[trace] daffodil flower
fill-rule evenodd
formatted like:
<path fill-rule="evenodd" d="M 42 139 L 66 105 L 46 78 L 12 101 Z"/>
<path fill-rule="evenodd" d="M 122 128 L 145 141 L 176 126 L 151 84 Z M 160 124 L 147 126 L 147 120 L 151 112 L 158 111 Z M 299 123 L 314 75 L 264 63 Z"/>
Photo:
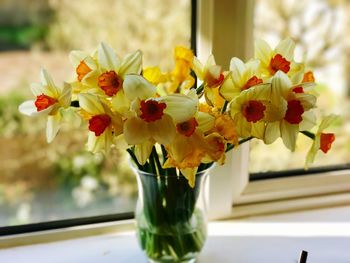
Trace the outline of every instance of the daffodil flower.
<path fill-rule="evenodd" d="M 57 87 L 45 69 L 41 69 L 41 83 L 33 84 L 31 87 L 32 92 L 36 97 L 36 99 L 23 102 L 19 107 L 19 111 L 24 114 L 30 116 L 46 115 L 48 118 L 46 132 L 46 137 L 49 144 L 53 140 L 59 130 L 62 117 L 61 110 L 69 107 L 71 100 L 71 88 L 69 84 L 65 83 L 64 88 Z"/>
<path fill-rule="evenodd" d="M 258 60 L 251 60 L 246 63 L 235 57 L 231 59 L 230 66 L 230 73 L 225 79 L 222 85 L 219 90 L 221 95 L 226 99 L 224 100 L 230 101 L 240 94 L 240 92 L 256 85 L 263 83 L 263 79 L 260 75 L 259 69 L 260 61 Z"/>
<path fill-rule="evenodd" d="M 115 112 L 111 112 L 108 106 L 103 102 L 95 95 L 86 93 L 82 93 L 78 95 L 80 107 L 84 111 L 83 116 L 88 119 L 88 127 L 89 131 L 87 147 L 89 151 L 96 153 L 97 152 L 108 152 L 113 140 L 113 136 L 116 136 L 122 133 L 123 129 L 123 123 L 121 115 Z"/>
<path fill-rule="evenodd" d="M 223 162 L 225 154 L 225 147 L 226 143 L 223 137 L 216 133 L 212 133 L 206 136 L 206 133 L 212 130 L 215 124 L 215 117 L 208 113 L 202 112 L 198 112 L 195 117 L 193 117 L 186 121 L 176 124 L 176 133 L 175 138 L 171 144 L 166 147 L 168 154 L 168 158 L 164 165 L 164 168 L 177 167 L 187 179 L 191 187 L 194 187 L 195 183 L 195 175 L 199 165 L 203 162 L 212 162 L 214 161 Z"/>
<path fill-rule="evenodd" d="M 235 97 L 232 101 L 230 105 L 230 113 L 236 127 L 236 130 L 239 136 L 243 138 L 253 136 L 262 139 L 264 135 L 265 129 L 265 123 L 270 116 L 270 105 L 269 101 L 270 89 L 265 85 L 262 85 L 254 87 L 242 91 L 239 96 Z"/>
<path fill-rule="evenodd" d="M 292 151 L 294 151 L 297 137 L 300 130 L 306 130 L 312 128 L 315 124 L 315 115 L 309 110 L 315 107 L 316 97 L 312 95 L 301 92 L 293 86 L 291 81 L 286 74 L 279 70 L 272 79 L 271 88 L 271 99 L 272 103 L 276 108 L 275 112 L 280 113 L 282 117 L 275 121 L 267 122 L 264 140 L 265 143 L 269 144 L 275 141 L 280 135 L 286 147 Z"/>
<path fill-rule="evenodd" d="M 166 145 L 170 144 L 173 140 L 175 135 L 175 123 L 184 121 L 192 117 L 196 113 L 198 101 L 189 96 L 182 94 L 175 94 L 162 97 L 156 97 L 156 88 L 140 75 L 128 75 L 125 80 L 124 84 L 125 94 L 128 99 L 132 101 L 132 110 L 128 115 L 124 125 L 124 135 L 127 142 L 132 145 L 137 145 L 149 150 L 147 151 L 143 150 L 140 152 L 149 153 L 150 148 L 149 143 L 151 141 Z M 147 158 L 139 158 L 143 160 L 148 159 L 148 155 Z"/>
<path fill-rule="evenodd" d="M 319 126 L 312 145 L 309 151 L 308 152 L 305 163 L 305 168 L 307 169 L 310 164 L 313 163 L 317 153 L 320 149 L 323 153 L 327 153 L 331 148 L 333 141 L 334 143 L 335 137 L 334 133 L 324 133 L 325 128 L 326 129 L 334 123 L 338 118 L 337 116 L 332 114 L 324 118 Z"/>
<path fill-rule="evenodd" d="M 99 74 L 100 74 L 96 51 L 91 55 L 86 52 L 82 51 L 75 50 L 70 52 L 69 58 L 75 70 L 75 80 L 71 84 L 73 88 L 73 93 L 79 93 L 83 91 L 86 91 L 97 88 L 96 85 Z"/>
<path fill-rule="evenodd" d="M 196 75 L 199 79 L 203 81 L 204 88 L 204 92 L 207 102 L 211 105 L 220 108 L 224 105 L 225 99 L 220 95 L 219 90 L 220 86 L 222 85 L 225 79 L 225 75 L 220 65 L 216 65 L 215 59 L 213 55 L 210 55 L 204 66 L 195 56 L 193 59 L 193 69 Z"/>
<path fill-rule="evenodd" d="M 279 71 L 286 73 L 291 79 L 293 83 L 300 83 L 303 77 L 304 70 L 304 66 L 300 63 L 296 63 L 294 60 L 294 54 L 295 44 L 293 40 L 289 38 L 283 40 L 273 49 L 263 40 L 257 40 L 255 44 L 255 58 L 260 60 L 261 64 L 260 69 L 263 76 L 269 78 L 275 75 Z"/>

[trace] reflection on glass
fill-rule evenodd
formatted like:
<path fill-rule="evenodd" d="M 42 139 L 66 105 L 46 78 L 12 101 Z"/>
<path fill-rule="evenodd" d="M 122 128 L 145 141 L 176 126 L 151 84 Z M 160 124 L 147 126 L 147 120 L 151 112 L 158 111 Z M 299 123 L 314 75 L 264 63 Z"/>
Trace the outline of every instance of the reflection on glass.
<path fill-rule="evenodd" d="M 135 177 L 130 170 L 128 159 L 124 152 L 114 149 L 107 157 L 86 152 L 84 146 L 86 142 L 86 127 L 81 125 L 72 117 L 68 125 L 64 126 L 54 141 L 48 145 L 45 138 L 45 119 L 29 118 L 18 113 L 18 104 L 31 97 L 29 87 L 30 83 L 39 81 L 39 72 L 41 67 L 45 67 L 51 74 L 57 84 L 70 77 L 74 71 L 68 59 L 68 53 L 70 49 L 93 50 L 100 41 L 105 41 L 112 45 L 121 56 L 140 48 L 144 53 L 144 66 L 161 65 L 164 71 L 172 67 L 170 59 L 175 45 L 190 45 L 190 0 L 170 1 L 152 0 L 146 1 L 108 0 L 99 2 L 94 0 L 74 1 L 63 0 L 51 1 L 46 0 L 24 1 L 0 1 L 0 68 L 1 72 L 0 103 L 0 226 L 4 226 L 96 215 L 133 211 L 136 198 L 137 185 Z"/>
<path fill-rule="evenodd" d="M 350 163 L 350 110 L 349 96 L 350 92 L 350 80 L 349 76 L 350 62 L 347 58 L 350 53 L 349 39 L 350 23 L 348 12 L 350 8 L 350 3 L 346 1 L 309 0 L 305 1 L 291 0 L 280 0 L 276 1 L 264 0 L 257 0 L 255 14 L 255 38 L 264 38 L 272 45 L 276 45 L 282 38 L 291 37 L 297 42 L 296 53 L 296 61 L 308 61 L 307 68 L 313 70 L 317 84 L 316 90 L 319 94 L 317 115 L 326 115 L 334 112 L 341 116 L 341 120 L 329 129 L 336 134 L 336 140 L 327 156 L 319 152 L 313 167 Z M 312 141 L 302 135 L 298 135 L 297 152 L 291 153 L 283 147 L 281 139 L 268 146 L 256 141 L 251 142 L 250 163 L 249 172 L 261 172 L 285 170 L 295 168 L 303 168 L 306 154 L 311 145 Z"/>

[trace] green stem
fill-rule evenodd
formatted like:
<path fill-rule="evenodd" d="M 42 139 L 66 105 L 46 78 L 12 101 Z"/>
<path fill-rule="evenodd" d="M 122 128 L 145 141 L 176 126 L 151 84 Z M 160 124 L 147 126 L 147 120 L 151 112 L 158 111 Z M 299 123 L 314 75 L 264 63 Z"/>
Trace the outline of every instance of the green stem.
<path fill-rule="evenodd" d="M 307 131 L 301 131 L 301 133 L 310 138 L 313 140 L 315 140 L 316 135 L 314 133 Z"/>
<path fill-rule="evenodd" d="M 250 136 L 252 137 L 249 137 L 239 140 L 238 145 L 240 145 L 254 138 L 255 137 Z M 227 149 L 226 147 L 226 152 L 227 152 L 233 149 L 235 146 L 234 144 L 228 144 Z"/>
<path fill-rule="evenodd" d="M 158 174 L 157 171 L 155 163 L 155 159 L 154 158 L 153 153 L 151 153 L 149 160 L 151 167 L 152 173 L 154 174 Z"/>
<path fill-rule="evenodd" d="M 162 175 L 164 171 L 163 170 L 162 166 L 159 160 L 159 156 L 156 150 L 155 146 L 153 146 L 152 151 L 153 159 L 154 159 L 157 166 L 159 175 Z"/>
<path fill-rule="evenodd" d="M 144 167 L 140 164 L 139 163 L 137 159 L 135 154 L 134 154 L 133 150 L 129 148 L 128 150 L 127 148 L 127 151 L 136 165 L 138 166 L 138 169 L 143 170 L 142 168 Z"/>
<path fill-rule="evenodd" d="M 229 102 L 225 100 L 225 102 L 221 111 L 221 113 L 224 113 L 226 110 Z"/>
<path fill-rule="evenodd" d="M 204 88 L 204 83 L 202 83 L 196 90 L 197 95 L 201 94 Z"/>

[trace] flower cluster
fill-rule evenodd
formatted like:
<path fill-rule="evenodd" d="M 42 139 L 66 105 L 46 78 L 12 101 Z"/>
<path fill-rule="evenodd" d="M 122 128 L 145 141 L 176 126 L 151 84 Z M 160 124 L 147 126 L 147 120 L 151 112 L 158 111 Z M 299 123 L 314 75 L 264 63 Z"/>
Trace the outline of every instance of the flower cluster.
<path fill-rule="evenodd" d="M 47 115 L 48 119 L 46 132 L 48 142 L 51 142 L 57 133 L 66 110 L 72 107 L 86 122 L 89 133 L 87 147 L 89 151 L 108 153 L 111 146 L 124 148 L 129 152 L 139 169 L 159 174 L 166 173 L 183 174 L 188 180 L 190 185 L 194 186 L 196 172 L 210 166 L 213 162 L 224 163 L 226 152 L 241 143 L 254 138 L 262 140 L 268 145 L 281 137 L 287 149 L 294 151 L 298 134 L 302 133 L 314 140 L 307 159 L 307 164 L 311 163 L 319 149 L 326 153 L 334 140 L 334 134 L 322 132 L 336 119 L 333 115 L 326 117 L 315 135 L 309 131 L 317 122 L 313 110 L 316 106 L 316 96 L 313 72 L 306 70 L 304 64 L 294 61 L 294 42 L 290 39 L 284 39 L 273 49 L 263 40 L 257 41 L 255 47 L 255 57 L 246 63 L 235 57 L 231 59 L 230 68 L 226 71 L 216 63 L 212 54 L 203 65 L 194 55 L 192 51 L 183 47 L 176 47 L 174 54 L 174 69 L 163 73 L 159 67 L 142 68 L 142 54 L 139 50 L 121 59 L 111 47 L 102 42 L 93 54 L 80 51 L 71 51 L 70 58 L 75 71 L 73 80 L 65 84 L 63 88 L 57 87 L 44 69 L 41 74 L 41 84 L 34 84 L 31 89 L 36 99 L 22 103 L 19 108 L 22 113 L 29 115 Z"/>

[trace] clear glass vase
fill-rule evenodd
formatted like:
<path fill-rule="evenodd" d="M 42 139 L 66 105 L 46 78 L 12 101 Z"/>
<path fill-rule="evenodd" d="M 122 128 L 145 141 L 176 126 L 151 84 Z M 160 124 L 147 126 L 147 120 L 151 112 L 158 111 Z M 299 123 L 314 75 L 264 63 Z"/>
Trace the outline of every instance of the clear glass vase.
<path fill-rule="evenodd" d="M 135 213 L 138 239 L 141 247 L 147 256 L 150 262 L 195 262 L 196 257 L 203 247 L 207 234 L 206 205 L 204 191 L 204 186 L 208 173 L 208 169 L 197 173 L 194 189 L 190 187 L 186 178 L 181 175 L 156 175 L 137 170 L 137 175 L 139 195 Z"/>

